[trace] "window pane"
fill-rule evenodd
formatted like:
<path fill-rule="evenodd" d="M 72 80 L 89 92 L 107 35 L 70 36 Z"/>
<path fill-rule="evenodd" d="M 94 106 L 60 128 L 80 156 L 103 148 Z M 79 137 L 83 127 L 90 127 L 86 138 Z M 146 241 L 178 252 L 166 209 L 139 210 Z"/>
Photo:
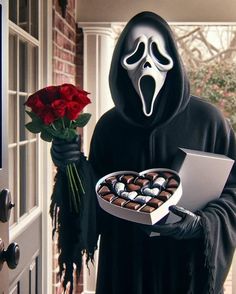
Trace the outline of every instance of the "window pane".
<path fill-rule="evenodd" d="M 9 131 L 9 144 L 14 143 L 16 143 L 17 137 L 17 101 L 16 95 L 9 95 Z"/>
<path fill-rule="evenodd" d="M 10 0 L 9 3 L 9 19 L 15 23 L 17 23 L 17 1 L 15 0 Z"/>
<path fill-rule="evenodd" d="M 16 63 L 17 57 L 17 40 L 15 35 L 10 34 L 9 39 L 9 89 L 12 90 L 16 91 L 16 86 L 17 68 L 17 61 Z"/>
<path fill-rule="evenodd" d="M 9 189 L 11 193 L 12 201 L 15 205 L 15 207 L 16 208 L 12 209 L 10 216 L 10 225 L 16 222 L 17 205 L 16 201 L 17 197 L 17 173 L 16 175 L 17 167 L 17 148 L 15 147 L 9 149 Z"/>
<path fill-rule="evenodd" d="M 30 32 L 33 37 L 38 38 L 38 0 L 32 0 L 31 3 L 31 28 Z"/>
<path fill-rule="evenodd" d="M 26 31 L 29 32 L 29 5 L 28 0 L 19 0 L 19 26 Z"/>
<path fill-rule="evenodd" d="M 20 39 L 19 46 L 19 88 L 21 92 L 27 92 L 27 76 L 28 78 L 27 71 L 28 66 L 27 57 L 27 43 L 21 40 Z"/>

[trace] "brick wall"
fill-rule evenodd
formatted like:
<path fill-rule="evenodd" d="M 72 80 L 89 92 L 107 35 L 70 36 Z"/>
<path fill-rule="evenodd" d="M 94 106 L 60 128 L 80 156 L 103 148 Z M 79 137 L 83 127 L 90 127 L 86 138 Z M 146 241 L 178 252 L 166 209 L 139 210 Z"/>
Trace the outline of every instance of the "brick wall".
<path fill-rule="evenodd" d="M 53 84 L 58 85 L 64 83 L 71 83 L 75 85 L 80 85 L 82 88 L 83 82 L 83 37 L 82 30 L 77 27 L 75 19 L 75 0 L 68 0 L 68 4 L 66 10 L 65 18 L 63 18 L 61 8 L 58 0 L 53 0 L 53 22 L 52 26 L 53 30 L 53 54 L 52 58 L 53 66 Z M 63 289 L 61 288 L 61 284 L 57 276 L 58 270 L 58 265 L 57 260 L 58 256 L 56 242 L 53 246 L 53 294 L 59 294 L 63 293 Z M 83 290 L 83 278 L 81 273 L 79 282 L 75 280 L 75 294 L 80 294 Z"/>

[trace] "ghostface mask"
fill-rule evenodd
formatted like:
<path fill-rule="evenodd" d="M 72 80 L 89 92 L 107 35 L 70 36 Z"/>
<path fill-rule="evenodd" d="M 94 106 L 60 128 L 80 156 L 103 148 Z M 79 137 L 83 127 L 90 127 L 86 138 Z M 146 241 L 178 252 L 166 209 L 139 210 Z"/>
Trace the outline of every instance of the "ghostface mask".
<path fill-rule="evenodd" d="M 126 40 L 125 47 L 125 53 L 121 58 L 121 64 L 127 71 L 128 75 L 131 80 L 134 87 L 141 100 L 143 112 L 147 117 L 151 116 L 153 112 L 154 103 L 165 81 L 167 73 L 173 66 L 173 60 L 167 50 L 166 42 L 160 32 L 155 28 L 147 24 L 138 25 L 132 29 Z"/>

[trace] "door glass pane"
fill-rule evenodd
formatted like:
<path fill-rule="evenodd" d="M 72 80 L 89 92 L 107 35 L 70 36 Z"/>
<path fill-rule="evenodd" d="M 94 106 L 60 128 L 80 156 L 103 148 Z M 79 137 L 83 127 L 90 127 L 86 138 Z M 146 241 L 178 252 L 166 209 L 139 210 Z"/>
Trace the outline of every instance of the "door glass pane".
<path fill-rule="evenodd" d="M 10 219 L 10 225 L 12 225 L 15 221 L 16 223 L 17 216 L 16 218 L 17 208 L 17 184 L 17 147 L 12 147 L 14 148 L 9 148 L 9 189 L 11 193 L 12 201 L 15 205 L 15 208 L 11 210 Z"/>
<path fill-rule="evenodd" d="M 17 23 L 17 0 L 9 0 L 9 18 L 12 22 Z"/>
<path fill-rule="evenodd" d="M 27 194 L 28 204 L 29 210 L 36 206 L 37 204 L 37 192 L 36 177 L 37 173 L 36 172 L 37 168 L 36 163 L 36 156 L 37 152 L 36 147 L 36 142 L 31 142 L 33 143 L 30 143 L 28 147 L 29 147 L 28 162 L 27 168 L 28 178 L 27 182 L 28 184 Z"/>
<path fill-rule="evenodd" d="M 26 31 L 29 32 L 29 5 L 28 0 L 19 0 L 19 26 Z"/>
<path fill-rule="evenodd" d="M 28 66 L 27 57 L 27 43 L 21 40 L 19 42 L 19 90 L 22 92 L 26 92 L 27 90 L 27 77 L 28 79 L 27 70 Z"/>
<path fill-rule="evenodd" d="M 31 93 L 35 92 L 38 88 L 38 52 L 38 48 L 33 46 L 29 46 L 29 65 L 30 63 L 29 72 L 29 76 L 30 78 L 28 88 L 29 92 Z"/>
<path fill-rule="evenodd" d="M 36 182 L 36 174 L 37 176 L 36 169 L 36 142 L 33 142 L 20 146 L 20 196 L 20 216 L 24 215 L 26 213 L 37 204 L 36 197 L 37 196 L 36 189 L 37 189 Z"/>
<path fill-rule="evenodd" d="M 16 87 L 17 71 L 17 40 L 15 35 L 10 34 L 9 37 L 9 89 L 15 91 L 16 91 Z"/>
<path fill-rule="evenodd" d="M 27 211 L 26 190 L 26 185 L 28 180 L 27 177 L 27 170 L 26 172 L 27 166 L 27 145 L 21 145 L 20 148 L 19 161 L 20 161 L 19 165 L 20 177 L 19 176 L 20 183 L 19 181 L 20 203 L 19 208 L 20 212 L 20 216 L 24 215 Z"/>
<path fill-rule="evenodd" d="M 33 37 L 38 38 L 38 0 L 32 0 L 31 3 L 31 29 L 30 31 L 32 36 L 35 36 Z"/>
<path fill-rule="evenodd" d="M 9 140 L 9 144 L 14 143 L 16 143 L 17 139 L 17 99 L 16 95 L 9 95 L 9 113 L 8 117 L 9 123 L 9 137 L 8 135 Z"/>

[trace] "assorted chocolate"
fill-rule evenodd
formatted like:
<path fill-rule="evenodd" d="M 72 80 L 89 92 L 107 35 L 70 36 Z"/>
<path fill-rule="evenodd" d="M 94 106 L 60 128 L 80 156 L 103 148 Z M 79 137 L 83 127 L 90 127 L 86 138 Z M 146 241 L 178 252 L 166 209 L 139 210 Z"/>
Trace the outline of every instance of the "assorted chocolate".
<path fill-rule="evenodd" d="M 174 173 L 163 171 L 161 172 L 148 172 L 145 174 L 140 175 L 128 174 L 111 176 L 107 178 L 99 185 L 97 193 L 101 197 L 112 204 L 129 209 L 143 212 L 147 213 L 151 213 L 157 209 L 171 197 L 179 186 L 179 180 L 178 176 Z"/>

